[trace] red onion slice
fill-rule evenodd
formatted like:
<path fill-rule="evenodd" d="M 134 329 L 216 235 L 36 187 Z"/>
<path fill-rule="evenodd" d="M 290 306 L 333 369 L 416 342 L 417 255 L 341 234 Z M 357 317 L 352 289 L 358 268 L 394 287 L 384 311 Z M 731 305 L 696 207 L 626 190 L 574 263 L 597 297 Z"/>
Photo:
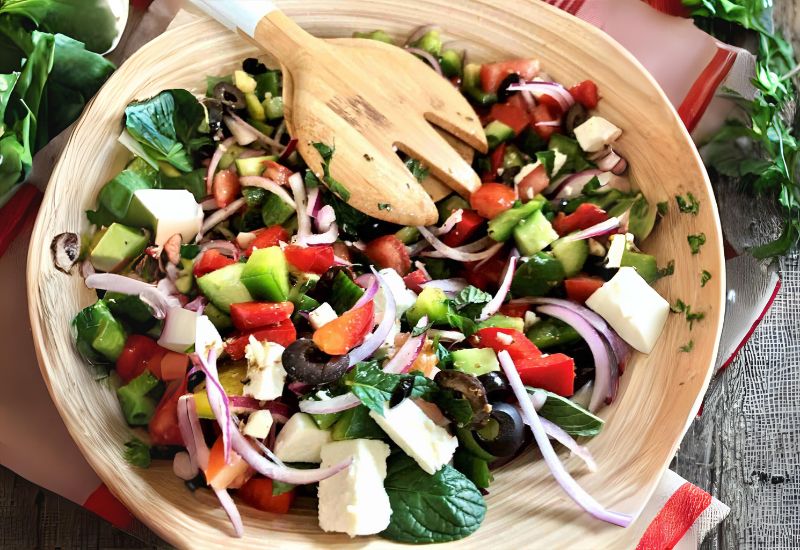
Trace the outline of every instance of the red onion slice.
<path fill-rule="evenodd" d="M 383 317 L 375 331 L 370 334 L 360 346 L 354 349 L 349 352 L 349 363 L 351 367 L 358 363 L 373 355 L 374 353 L 387 338 L 396 320 L 396 302 L 390 288 L 378 271 L 371 265 L 371 270 L 376 277 L 381 288 L 384 294 L 385 303 Z"/>
<path fill-rule="evenodd" d="M 562 238 L 562 242 L 568 242 L 582 240 L 607 234 L 617 229 L 620 225 L 620 220 L 616 217 L 611 217 L 606 220 L 588 228 L 566 236 Z"/>
<path fill-rule="evenodd" d="M 481 311 L 478 321 L 482 321 L 487 319 L 498 311 L 502 305 L 511 287 L 517 261 L 517 257 L 512 255 L 509 258 L 498 290 L 494 297 L 487 303 Z"/>
<path fill-rule="evenodd" d="M 311 226 L 311 219 L 307 212 L 308 209 L 306 192 L 302 177 L 299 173 L 294 173 L 289 178 L 289 184 L 291 188 L 294 199 L 298 225 L 297 236 L 297 242 L 301 245 L 305 244 L 305 239 L 312 235 Z"/>
<path fill-rule="evenodd" d="M 553 476 L 569 497 L 590 514 L 598 519 L 623 527 L 629 526 L 633 520 L 632 516 L 606 509 L 584 490 L 566 470 L 552 446 L 540 418 L 537 413 L 521 380 L 513 361 L 507 351 L 503 350 L 498 354 L 498 358 L 521 408 L 524 421 L 530 427 L 536 442 L 545 461 Z"/>
<path fill-rule="evenodd" d="M 584 171 L 569 175 L 562 179 L 558 185 L 552 189 L 548 188 L 544 193 L 548 196 L 554 194 L 556 199 L 570 199 L 579 196 L 585 186 L 594 177 L 604 173 L 600 170 L 596 169 L 589 169 Z"/>
<path fill-rule="evenodd" d="M 612 363 L 616 368 L 616 362 L 612 360 L 605 342 L 596 329 L 582 317 L 570 309 L 561 306 L 551 305 L 546 305 L 538 308 L 538 312 L 558 319 L 570 325 L 585 340 L 593 355 L 595 366 L 594 389 L 589 408 L 590 412 L 596 412 L 604 401 L 612 395 L 614 385 L 613 378 Z"/>
<path fill-rule="evenodd" d="M 235 114 L 231 114 L 228 116 L 224 116 L 223 120 L 226 125 L 239 145 L 248 145 L 256 140 L 267 146 L 274 152 L 283 150 L 283 146 L 277 141 L 264 134 Z"/>
<path fill-rule="evenodd" d="M 389 361 L 383 366 L 383 371 L 387 373 L 398 374 L 407 373 L 423 348 L 426 340 L 427 334 L 425 332 L 417 336 L 410 336 Z M 428 320 L 427 316 L 423 316 L 417 324 L 417 328 L 423 327 L 427 324 Z"/>
<path fill-rule="evenodd" d="M 362 306 L 374 299 L 380 286 L 378 279 L 373 275 L 365 274 L 360 277 L 368 285 L 364 293 L 357 301 L 350 310 L 352 310 Z"/>
<path fill-rule="evenodd" d="M 198 468 L 193 464 L 188 452 L 181 451 L 175 454 L 173 458 L 173 473 L 182 480 L 187 481 L 195 478 L 199 472 Z"/>
<path fill-rule="evenodd" d="M 209 450 L 205 442 L 199 420 L 193 395 L 189 394 L 180 397 L 178 401 L 177 410 L 178 423 L 182 438 L 192 464 L 195 469 L 207 470 L 209 457 Z"/>
<path fill-rule="evenodd" d="M 215 151 L 210 160 L 206 177 L 206 192 L 208 195 L 212 194 L 214 175 L 221 159 L 225 153 L 235 141 L 234 137 L 230 137 L 219 143 Z"/>
<path fill-rule="evenodd" d="M 303 239 L 304 244 L 308 245 L 331 244 L 337 241 L 339 234 L 338 226 L 334 221 L 324 233 L 310 234 Z"/>
<path fill-rule="evenodd" d="M 441 76 L 444 76 L 439 60 L 428 52 L 422 49 L 413 47 L 406 47 L 405 49 L 409 52 L 422 58 L 435 72 Z"/>
<path fill-rule="evenodd" d="M 479 261 L 490 257 L 503 247 L 503 243 L 497 243 L 480 252 L 465 252 L 448 246 L 431 233 L 427 228 L 420 226 L 417 228 L 425 239 L 435 248 L 437 252 L 443 256 L 457 261 L 468 262 Z M 423 253 L 423 255 L 433 257 L 441 257 L 431 252 L 429 253 Z"/>
<path fill-rule="evenodd" d="M 260 176 L 243 176 L 238 179 L 244 187 L 256 187 L 264 189 L 275 194 L 287 204 L 293 208 L 296 208 L 296 204 L 293 198 L 288 194 L 284 188 L 272 180 L 268 178 Z"/>
<path fill-rule="evenodd" d="M 230 409 L 230 404 L 227 394 L 219 380 L 217 366 L 217 356 L 223 349 L 222 340 L 215 327 L 206 316 L 201 316 L 197 319 L 196 327 L 195 352 L 190 355 L 195 366 L 201 369 L 206 376 L 206 391 L 210 406 L 221 429 L 223 440 L 225 462 L 229 464 L 231 444 L 231 432 L 236 431 Z"/>
<path fill-rule="evenodd" d="M 148 305 L 157 319 L 164 319 L 169 309 L 173 307 L 180 307 L 180 302 L 174 297 L 161 291 L 158 287 L 130 277 L 111 273 L 94 273 L 85 278 L 86 286 L 91 289 L 97 289 L 131 295 L 138 295 L 143 302 Z"/>
<path fill-rule="evenodd" d="M 217 225 L 235 214 L 239 210 L 246 205 L 246 199 L 241 197 L 223 208 L 214 212 L 205 219 L 200 231 L 195 238 L 195 242 L 198 243 L 202 240 L 204 234 L 212 229 Z"/>
<path fill-rule="evenodd" d="M 568 90 L 564 88 L 561 84 L 555 82 L 537 81 L 515 83 L 508 87 L 508 91 L 521 91 L 525 90 L 537 94 L 545 94 L 550 96 L 557 100 L 563 112 L 566 112 L 576 102 Z"/>
<path fill-rule="evenodd" d="M 449 279 L 441 279 L 424 282 L 420 284 L 420 287 L 425 288 L 429 287 L 436 288 L 448 293 L 457 293 L 464 289 L 469 285 L 465 278 L 451 278 Z"/>
<path fill-rule="evenodd" d="M 560 127 L 561 125 L 561 121 L 559 120 L 550 120 L 548 121 L 544 121 L 536 122 L 535 121 L 534 126 L 541 127 Z"/>
<path fill-rule="evenodd" d="M 280 156 L 278 160 L 279 163 L 283 163 L 287 161 L 291 155 L 296 149 L 298 141 L 296 138 L 292 138 L 287 144 Z M 278 135 L 276 131 L 276 138 Z"/>
<path fill-rule="evenodd" d="M 195 299 L 191 301 L 184 306 L 185 309 L 196 312 L 202 314 L 205 307 L 208 303 L 208 301 L 203 295 L 198 295 Z"/>
<path fill-rule="evenodd" d="M 214 492 L 230 520 L 234 529 L 234 533 L 235 537 L 240 538 L 242 537 L 244 530 L 242 519 L 237 507 L 227 490 L 223 489 L 214 489 Z"/>
<path fill-rule="evenodd" d="M 452 230 L 454 226 L 462 220 L 463 214 L 463 209 L 455 209 L 440 227 L 432 229 L 432 234 L 439 236 L 448 233 Z"/>
<path fill-rule="evenodd" d="M 330 414 L 339 412 L 353 408 L 358 406 L 361 402 L 355 394 L 347 393 L 330 399 L 315 401 L 317 400 L 304 400 L 299 402 L 299 408 L 301 412 L 312 414 Z"/>
<path fill-rule="evenodd" d="M 423 251 L 430 247 L 430 243 L 423 238 L 412 245 L 406 247 L 409 256 L 412 257 L 419 255 Z"/>
<path fill-rule="evenodd" d="M 545 431 L 550 438 L 556 440 L 573 453 L 584 461 L 588 469 L 592 472 L 597 471 L 597 465 L 590 451 L 584 446 L 578 444 L 576 440 L 561 427 L 543 417 L 539 417 Z"/>
<path fill-rule="evenodd" d="M 219 209 L 219 206 L 215 197 L 211 197 L 204 200 L 200 203 L 201 209 L 205 212 Z"/>
<path fill-rule="evenodd" d="M 453 330 L 449 330 L 429 329 L 429 336 L 432 338 L 437 338 L 442 342 L 449 342 L 456 343 L 464 341 L 466 337 L 463 333 Z"/>
<path fill-rule="evenodd" d="M 310 217 L 315 218 L 318 212 L 321 207 L 320 191 L 319 187 L 315 187 L 308 190 L 307 199 L 307 205 L 306 214 Z"/>

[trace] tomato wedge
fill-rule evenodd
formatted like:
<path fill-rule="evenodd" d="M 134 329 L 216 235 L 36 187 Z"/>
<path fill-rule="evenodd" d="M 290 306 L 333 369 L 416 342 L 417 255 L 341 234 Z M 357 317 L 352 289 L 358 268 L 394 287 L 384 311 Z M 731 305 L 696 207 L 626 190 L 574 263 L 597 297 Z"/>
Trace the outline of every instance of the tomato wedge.
<path fill-rule="evenodd" d="M 532 199 L 538 194 L 544 191 L 549 186 L 550 182 L 544 165 L 539 165 L 532 171 L 525 176 L 520 182 L 518 186 L 519 199 L 523 202 L 527 202 Z"/>
<path fill-rule="evenodd" d="M 293 303 L 289 302 L 244 302 L 232 304 L 230 308 L 231 319 L 235 327 L 240 330 L 245 331 L 275 325 L 289 319 L 294 309 Z"/>
<path fill-rule="evenodd" d="M 582 203 L 572 214 L 566 215 L 560 211 L 552 223 L 553 228 L 559 235 L 563 236 L 576 231 L 586 229 L 609 219 L 607 213 L 596 205 L 589 203 Z"/>
<path fill-rule="evenodd" d="M 232 258 L 225 256 L 215 249 L 210 249 L 203 252 L 199 260 L 196 260 L 193 266 L 193 274 L 198 278 L 206 274 L 217 270 L 232 264 L 236 262 Z"/>
<path fill-rule="evenodd" d="M 245 349 L 249 342 L 249 338 L 251 335 L 258 341 L 267 341 L 276 343 L 285 347 L 295 341 L 297 336 L 295 325 L 288 319 L 274 326 L 259 329 L 242 333 L 227 340 L 224 345 L 226 353 L 234 360 L 238 360 L 243 358 L 245 354 Z"/>
<path fill-rule="evenodd" d="M 183 446 L 184 442 L 180 432 L 177 415 L 177 404 L 179 397 L 186 393 L 187 383 L 188 377 L 184 376 L 179 380 L 174 380 L 168 385 L 163 397 L 157 406 L 154 414 L 148 426 L 148 431 L 152 445 L 179 445 Z"/>
<path fill-rule="evenodd" d="M 508 302 L 503 304 L 500 308 L 499 313 L 511 317 L 517 317 L 524 318 L 525 314 L 529 309 L 529 305 L 524 303 L 520 304 L 510 303 Z"/>
<path fill-rule="evenodd" d="M 214 176 L 212 188 L 214 196 L 219 207 L 223 208 L 227 206 L 237 198 L 241 191 L 241 187 L 237 174 L 229 169 L 218 171 Z"/>
<path fill-rule="evenodd" d="M 273 495 L 273 481 L 268 478 L 259 477 L 248 480 L 236 493 L 247 504 L 259 510 L 280 514 L 284 514 L 288 512 L 293 502 L 296 490 L 292 489 L 279 495 Z"/>
<path fill-rule="evenodd" d="M 470 206 L 481 216 L 490 220 L 512 207 L 516 199 L 516 195 L 513 189 L 501 183 L 485 183 L 470 195 Z"/>
<path fill-rule="evenodd" d="M 507 260 L 507 256 L 501 253 L 497 253 L 488 260 L 481 262 L 469 262 L 464 264 L 464 276 L 470 284 L 487 292 L 496 290 L 499 285 L 501 276 Z"/>
<path fill-rule="evenodd" d="M 404 276 L 410 271 L 411 263 L 410 257 L 405 246 L 398 238 L 393 235 L 385 235 L 369 242 L 366 246 L 364 253 L 372 262 L 382 268 L 393 268 L 399 275 Z"/>
<path fill-rule="evenodd" d="M 429 279 L 421 269 L 419 269 L 410 273 L 403 278 L 406 287 L 416 293 L 420 293 L 422 290 L 421 284 L 428 281 Z"/>
<path fill-rule="evenodd" d="M 363 305 L 348 311 L 336 319 L 327 323 L 313 333 L 312 339 L 320 350 L 330 355 L 344 355 L 361 342 L 372 327 L 374 322 L 374 303 L 370 301 Z"/>
<path fill-rule="evenodd" d="M 333 247 L 329 245 L 319 245 L 304 247 L 290 245 L 283 250 L 287 261 L 300 271 L 308 273 L 323 274 L 334 265 L 334 256 Z"/>
<path fill-rule="evenodd" d="M 268 248 L 272 246 L 278 246 L 279 242 L 289 242 L 290 235 L 286 229 L 279 225 L 274 225 L 267 228 L 260 229 L 254 232 L 256 237 L 246 251 L 246 255 L 251 255 L 254 249 L 258 248 L 259 249 Z"/>
<path fill-rule="evenodd" d="M 466 209 L 462 211 L 462 217 L 460 221 L 456 223 L 452 230 L 442 237 L 442 241 L 447 245 L 453 247 L 461 246 L 474 236 L 480 229 L 484 223 L 484 219 L 478 213 L 473 210 Z"/>
<path fill-rule="evenodd" d="M 579 303 L 583 303 L 596 291 L 604 284 L 604 280 L 598 277 L 584 276 L 575 276 L 565 280 L 564 283 L 568 299 Z"/>
<path fill-rule="evenodd" d="M 524 59 L 518 59 L 481 65 L 480 76 L 481 84 L 484 92 L 489 93 L 496 93 L 500 85 L 505 77 L 513 73 L 517 74 L 524 80 L 532 80 L 539 72 L 540 68 L 540 64 L 538 60 Z"/>
<path fill-rule="evenodd" d="M 492 106 L 489 115 L 490 120 L 496 120 L 501 122 L 512 128 L 515 134 L 518 135 L 527 127 L 530 122 L 530 117 L 526 109 L 510 102 L 505 103 L 498 103 Z"/>
<path fill-rule="evenodd" d="M 127 339 L 122 352 L 116 362 L 116 372 L 125 384 L 142 374 L 146 368 L 157 378 L 161 379 L 161 359 L 170 351 L 158 345 L 152 338 L 137 334 L 130 334 Z"/>
<path fill-rule="evenodd" d="M 266 167 L 264 172 L 264 176 L 272 180 L 279 185 L 284 186 L 289 186 L 289 178 L 292 174 L 291 170 L 276 162 L 271 160 L 265 162 Z"/>
<path fill-rule="evenodd" d="M 572 358 L 561 353 L 557 353 L 538 358 L 532 361 L 514 361 L 522 381 L 526 385 L 552 392 L 564 397 L 568 397 L 574 395 L 575 364 Z"/>
<path fill-rule="evenodd" d="M 505 153 L 507 144 L 504 142 L 497 146 L 492 152 L 490 156 L 490 168 L 488 171 L 484 171 L 481 175 L 481 179 L 482 183 L 486 183 L 495 181 L 504 165 Z"/>
<path fill-rule="evenodd" d="M 241 487 L 249 478 L 253 473 L 246 461 L 245 462 L 239 454 L 231 449 L 228 462 L 225 461 L 224 452 L 224 444 L 222 436 L 219 436 L 210 450 L 208 464 L 204 472 L 205 477 L 208 485 L 214 489 L 220 490 L 224 489 Z"/>
<path fill-rule="evenodd" d="M 541 102 L 533 108 L 531 115 L 532 119 L 531 126 L 536 133 L 544 140 L 549 140 L 553 133 L 555 133 L 560 130 L 560 126 L 540 125 L 536 125 L 536 123 L 551 122 L 555 120 L 559 120 L 559 117 L 553 109 L 547 105 Z"/>
<path fill-rule="evenodd" d="M 598 95 L 598 89 L 596 84 L 591 80 L 586 80 L 569 88 L 569 92 L 577 102 L 587 109 L 592 109 L 596 108 L 599 100 Z"/>

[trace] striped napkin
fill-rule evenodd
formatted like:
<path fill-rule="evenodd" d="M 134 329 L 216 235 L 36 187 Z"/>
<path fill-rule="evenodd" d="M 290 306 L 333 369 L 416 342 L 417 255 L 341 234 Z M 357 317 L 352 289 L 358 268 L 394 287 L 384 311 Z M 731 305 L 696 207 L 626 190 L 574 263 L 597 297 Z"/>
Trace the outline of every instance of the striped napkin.
<path fill-rule="evenodd" d="M 721 85 L 749 98 L 754 92 L 749 82 L 755 63 L 749 52 L 721 43 L 695 27 L 678 0 L 545 0 L 551 4 L 602 29 L 633 53 L 658 81 L 695 139 L 700 141 L 721 124 L 732 108 L 731 102 L 715 95 Z M 0 462 L 20 475 L 83 506 L 123 529 L 131 526 L 134 517 L 112 495 L 81 456 L 52 403 L 37 368 L 30 329 L 9 316 L 0 317 L 0 349 L 12 350 L 0 367 L 4 384 L 0 385 Z M 667 471 L 636 523 L 647 526 L 637 549 L 697 548 L 707 533 L 728 515 L 729 507 L 671 471 Z M 732 252 L 727 262 L 728 301 L 717 370 L 728 366 L 768 310 L 781 284 L 776 273 L 754 268 L 753 258 Z M 30 235 L 42 192 L 33 184 L 24 184 L 0 211 L 0 281 L 4 287 L 2 310 L 27 312 L 24 266 Z M 164 30 L 180 6 L 180 0 L 134 0 L 135 9 L 148 9 L 121 59 L 132 53 L 130 43 L 141 45 Z M 42 151 L 35 164 L 33 180 L 43 189 L 64 139 Z"/>

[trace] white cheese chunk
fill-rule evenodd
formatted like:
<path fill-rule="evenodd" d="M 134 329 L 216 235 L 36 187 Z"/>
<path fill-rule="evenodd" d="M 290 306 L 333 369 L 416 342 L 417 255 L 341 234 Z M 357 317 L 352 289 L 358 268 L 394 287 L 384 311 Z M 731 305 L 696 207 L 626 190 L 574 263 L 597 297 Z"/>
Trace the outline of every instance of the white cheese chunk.
<path fill-rule="evenodd" d="M 522 180 L 536 169 L 541 163 L 537 160 L 536 162 L 527 164 L 522 167 L 518 173 L 514 177 L 514 183 L 518 185 L 522 182 Z"/>
<path fill-rule="evenodd" d="M 457 438 L 451 435 L 445 428 L 438 426 L 410 399 L 405 399 L 395 407 L 389 408 L 388 403 L 384 404 L 383 416 L 371 410 L 369 414 L 376 422 L 398 446 L 417 462 L 420 467 L 429 474 L 433 474 L 450 461 L 458 444 Z"/>
<path fill-rule="evenodd" d="M 604 147 L 617 139 L 621 135 L 622 130 L 604 118 L 597 116 L 592 116 L 586 121 L 574 129 L 575 136 L 582 150 L 586 152 L 593 152 L 600 151 Z"/>
<path fill-rule="evenodd" d="M 252 412 L 248 418 L 243 430 L 242 429 L 243 434 L 258 439 L 263 439 L 268 436 L 273 423 L 273 418 L 269 410 L 258 410 L 253 412 Z"/>
<path fill-rule="evenodd" d="M 392 511 L 384 483 L 386 475 L 386 461 L 391 449 L 386 443 L 378 440 L 356 439 L 333 442 L 324 445 L 321 452 L 322 468 L 331 467 L 351 457 L 353 461 L 348 468 L 327 479 L 320 481 L 318 490 L 319 500 L 319 525 L 325 532 L 344 532 L 351 536 L 377 534 L 388 527 Z"/>
<path fill-rule="evenodd" d="M 312 327 L 316 330 L 339 317 L 329 303 L 325 302 L 320 305 L 320 306 L 309 313 L 309 321 Z"/>
<path fill-rule="evenodd" d="M 621 265 L 622 257 L 627 248 L 627 244 L 628 242 L 624 234 L 615 234 L 610 237 L 610 244 L 605 259 L 605 266 L 609 268 L 619 268 Z"/>
<path fill-rule="evenodd" d="M 412 307 L 416 301 L 417 295 L 406 287 L 402 277 L 393 268 L 386 268 L 379 271 L 394 298 L 396 305 L 396 317 L 400 318 L 405 311 Z M 375 295 L 375 318 L 380 319 L 385 309 L 386 302 L 383 289 Z"/>
<path fill-rule="evenodd" d="M 148 227 L 153 231 L 155 244 L 161 247 L 172 235 L 181 234 L 183 242 L 188 242 L 194 238 L 200 230 L 203 222 L 203 210 L 188 190 L 160 189 L 140 189 L 134 193 L 134 197 L 129 208 L 128 217 L 133 225 Z"/>
<path fill-rule="evenodd" d="M 625 341 L 640 352 L 649 353 L 653 348 L 666 322 L 670 308 L 669 303 L 662 297 L 631 267 L 622 267 L 613 278 L 605 283 L 587 299 L 586 305 L 604 318 Z"/>
<path fill-rule="evenodd" d="M 540 321 L 540 319 L 535 312 L 531 311 L 526 311 L 524 315 L 524 331 L 528 332 L 527 331 L 533 326 Z"/>
<path fill-rule="evenodd" d="M 559 173 L 568 159 L 568 155 L 561 153 L 558 149 L 554 149 L 554 156 L 553 169 L 550 175 L 551 177 Z"/>
<path fill-rule="evenodd" d="M 172 307 L 167 313 L 161 335 L 157 343 L 162 347 L 178 353 L 186 353 L 186 350 L 195 344 L 197 323 L 199 317 L 197 313 L 180 307 Z"/>
<path fill-rule="evenodd" d="M 282 428 L 276 439 L 274 453 L 282 462 L 298 462 L 321 463 L 321 450 L 324 445 L 332 441 L 331 433 L 326 430 L 321 430 L 310 415 L 305 413 L 295 413 Z"/>
<path fill-rule="evenodd" d="M 266 341 L 260 342 L 251 337 L 250 343 L 245 347 L 245 355 L 248 364 L 247 373 L 248 381 L 244 388 L 244 395 L 260 400 L 272 400 L 281 396 L 287 374 L 282 364 L 282 355 L 285 348 L 279 344 Z"/>

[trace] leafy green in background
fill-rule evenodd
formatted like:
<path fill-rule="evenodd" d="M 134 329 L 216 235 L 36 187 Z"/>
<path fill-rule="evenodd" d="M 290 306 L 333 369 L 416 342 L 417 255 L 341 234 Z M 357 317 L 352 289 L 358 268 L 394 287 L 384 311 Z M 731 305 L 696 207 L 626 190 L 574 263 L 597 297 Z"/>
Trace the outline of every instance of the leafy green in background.
<path fill-rule="evenodd" d="M 739 100 L 747 120 L 736 119 L 728 120 L 705 148 L 704 157 L 708 165 L 722 175 L 738 179 L 748 188 L 757 193 L 774 193 L 785 212 L 784 232 L 777 240 L 751 250 L 755 257 L 762 258 L 784 254 L 797 243 L 800 236 L 800 184 L 797 179 L 797 165 L 800 160 L 795 126 L 783 119 L 782 114 L 787 111 L 796 94 L 791 78 L 796 71 L 797 64 L 792 47 L 774 29 L 771 0 L 683 0 L 701 27 L 724 41 L 735 42 L 737 33 L 756 32 L 758 37 L 758 47 L 756 73 L 753 83 L 757 91 L 753 101 Z"/>
<path fill-rule="evenodd" d="M 114 17 L 105 3 L 98 0 L 0 0 L 0 206 L 9 198 L 13 189 L 30 174 L 34 154 L 56 135 L 74 121 L 89 100 L 114 70 L 114 66 L 97 53 L 107 50 L 116 34 Z M 84 41 L 90 45 L 88 50 L 84 45 Z"/>

